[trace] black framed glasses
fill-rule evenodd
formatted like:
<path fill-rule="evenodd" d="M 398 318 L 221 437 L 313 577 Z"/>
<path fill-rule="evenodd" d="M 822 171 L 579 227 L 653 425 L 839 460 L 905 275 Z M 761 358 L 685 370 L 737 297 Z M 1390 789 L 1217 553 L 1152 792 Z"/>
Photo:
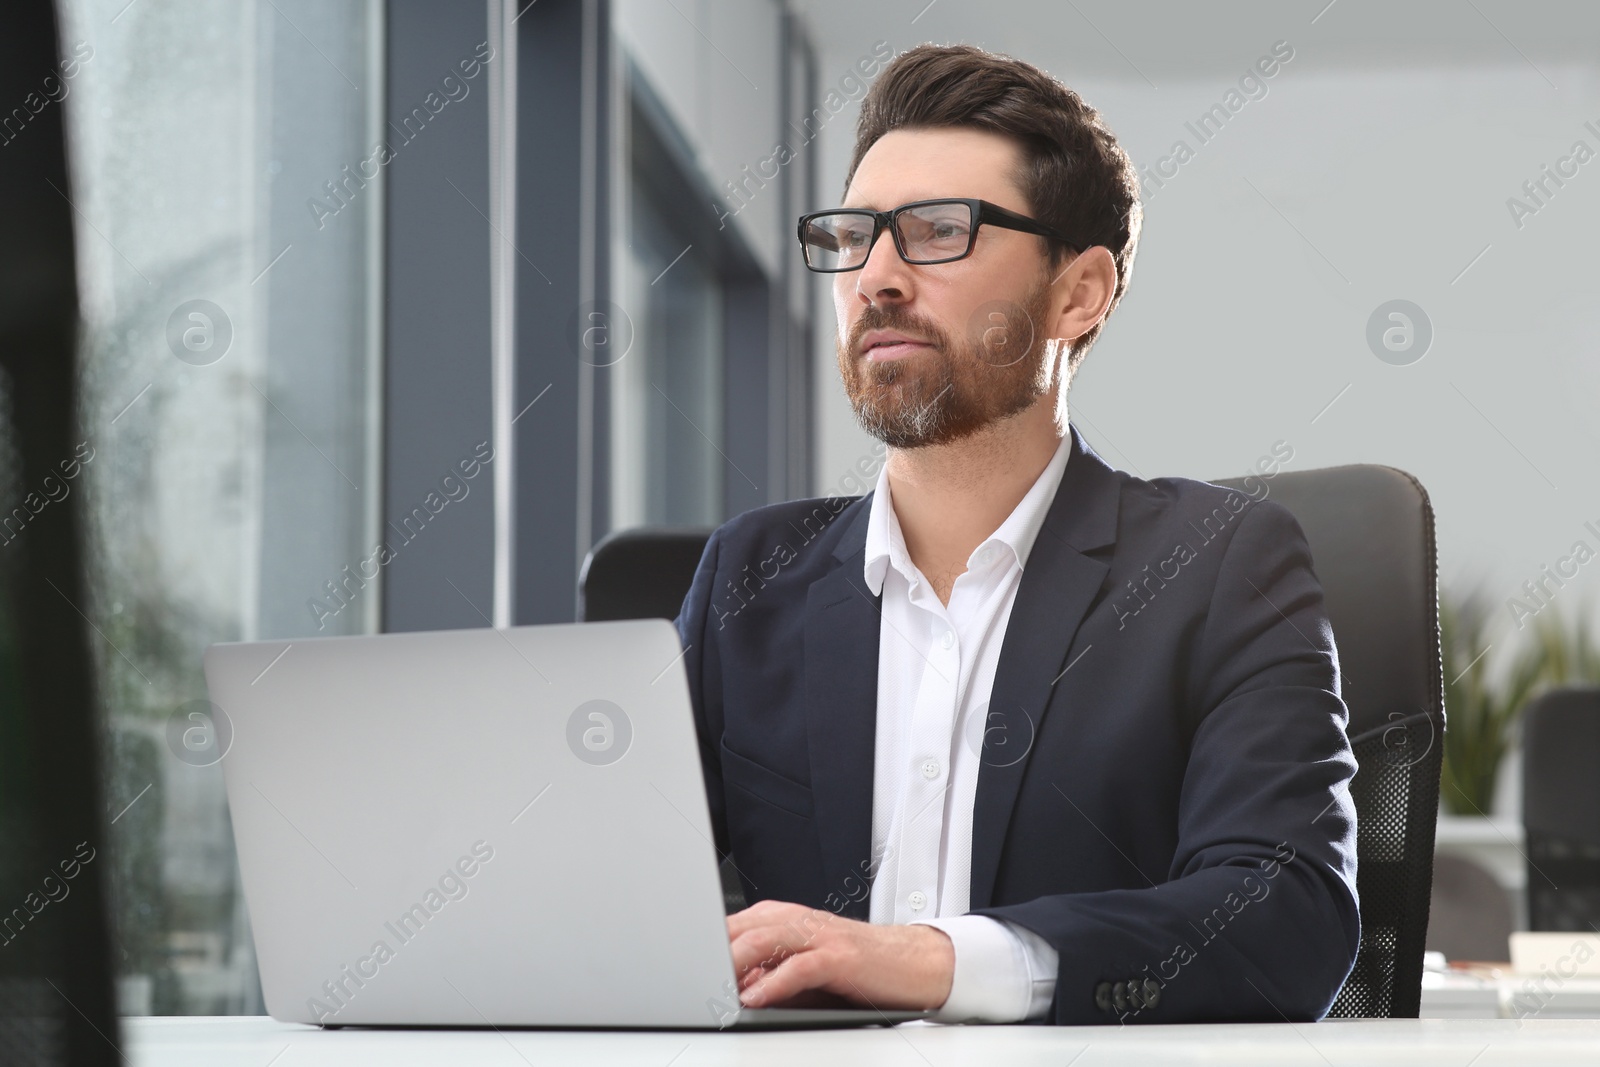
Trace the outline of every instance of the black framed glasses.
<path fill-rule="evenodd" d="M 971 254 L 982 223 L 1050 238 L 1078 250 L 1062 233 L 1040 222 L 978 198 L 943 198 L 912 202 L 884 212 L 867 209 L 837 209 L 801 215 L 797 228 L 807 268 L 817 272 L 845 272 L 862 268 L 883 229 L 889 229 L 900 257 L 909 264 L 926 265 L 956 261 Z"/>

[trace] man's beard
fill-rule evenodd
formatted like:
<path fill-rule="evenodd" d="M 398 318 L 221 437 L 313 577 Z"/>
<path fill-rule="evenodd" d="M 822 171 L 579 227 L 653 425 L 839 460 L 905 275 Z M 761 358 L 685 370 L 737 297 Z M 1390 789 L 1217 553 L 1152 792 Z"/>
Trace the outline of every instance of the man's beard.
<path fill-rule="evenodd" d="M 1044 319 L 1050 307 L 1050 280 L 1047 274 L 1019 303 L 997 301 L 981 306 L 968 325 L 966 336 L 954 341 L 932 322 L 908 313 L 899 305 L 869 306 L 856 323 L 847 346 L 838 346 L 838 359 L 847 396 L 863 429 L 892 447 L 907 449 L 954 442 L 1030 407 L 1050 386 L 1042 368 L 1049 350 Z M 929 341 L 929 347 L 911 355 L 888 361 L 869 361 L 857 354 L 863 336 L 873 329 L 897 330 Z"/>

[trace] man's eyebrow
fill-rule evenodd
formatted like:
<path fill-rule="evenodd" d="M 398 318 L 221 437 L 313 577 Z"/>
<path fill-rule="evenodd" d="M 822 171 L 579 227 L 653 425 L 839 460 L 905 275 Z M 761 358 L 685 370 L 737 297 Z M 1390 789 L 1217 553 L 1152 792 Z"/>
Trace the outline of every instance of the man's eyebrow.
<path fill-rule="evenodd" d="M 852 203 L 848 198 L 840 205 L 840 209 L 857 210 L 882 210 L 886 211 L 892 209 L 885 207 L 880 208 L 875 202 L 861 203 Z M 925 200 L 941 199 L 940 194 L 935 193 L 930 195 L 914 197 L 900 203 L 913 203 Z"/>

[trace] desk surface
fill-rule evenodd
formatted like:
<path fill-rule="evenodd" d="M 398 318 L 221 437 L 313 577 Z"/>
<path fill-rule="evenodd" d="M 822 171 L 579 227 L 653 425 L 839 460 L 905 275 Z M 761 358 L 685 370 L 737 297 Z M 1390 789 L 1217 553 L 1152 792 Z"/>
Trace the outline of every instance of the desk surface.
<path fill-rule="evenodd" d="M 1461 1018 L 1546 1019 L 1579 1018 L 1600 1020 L 1600 978 L 1578 977 L 1563 979 L 1555 975 L 1518 975 L 1508 970 L 1488 977 L 1454 971 L 1446 973 L 1426 972 L 1423 977 L 1421 1009 L 1423 1015 L 1430 1018 Z M 1595 1061 L 1600 1064 L 1600 1051 Z"/>
<path fill-rule="evenodd" d="M 552 1031 L 329 1031 L 257 1017 L 142 1017 L 123 1020 L 124 1053 L 135 1067 L 314 1067 L 318 1065 L 504 1065 L 581 1063 L 587 1067 L 682 1067 L 749 1064 L 761 1067 L 852 1067 L 957 1067 L 962 1064 L 1055 1067 L 1130 1067 L 1148 1064 L 1380 1065 L 1477 1067 L 1600 1063 L 1600 1020 L 1345 1020 L 1308 1024 L 1112 1027 L 942 1026 L 918 1022 L 893 1028 L 775 1033 L 572 1032 Z"/>

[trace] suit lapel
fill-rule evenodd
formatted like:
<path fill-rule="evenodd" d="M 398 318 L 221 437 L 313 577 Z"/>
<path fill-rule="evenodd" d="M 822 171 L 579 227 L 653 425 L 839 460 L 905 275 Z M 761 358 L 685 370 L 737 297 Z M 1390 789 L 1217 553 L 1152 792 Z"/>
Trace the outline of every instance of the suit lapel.
<path fill-rule="evenodd" d="M 821 845 L 825 891 L 837 894 L 848 902 L 839 914 L 863 920 L 869 917 L 870 899 L 865 890 L 869 882 L 874 772 L 880 606 L 864 579 L 865 534 L 872 497 L 870 493 L 855 505 L 856 511 L 835 550 L 833 555 L 841 562 L 809 587 L 805 620 L 804 652 L 807 729 L 814 818 Z"/>
<path fill-rule="evenodd" d="M 974 807 L 970 909 L 990 906 L 1005 833 L 1037 731 L 1041 728 L 1055 684 L 1069 665 L 1065 656 L 1108 571 L 1108 564 L 1086 553 L 1115 541 L 1121 486 L 1119 477 L 1070 426 L 1073 447 L 1061 483 L 1029 555 L 1008 622 L 992 690 Z M 881 599 L 872 594 L 864 579 L 865 538 L 872 493 L 859 500 L 833 554 L 840 563 L 810 586 L 806 606 L 804 648 L 807 730 L 814 818 L 820 840 L 825 888 L 849 902 L 839 912 L 850 918 L 868 919 L 875 750 Z"/>
<path fill-rule="evenodd" d="M 1115 471 L 1087 446 L 1075 427 L 1069 427 L 1073 447 L 1060 485 L 1028 557 L 1009 618 L 997 666 L 985 729 L 974 808 L 969 910 L 991 906 L 1002 847 L 1021 781 L 1059 679 L 1074 664 L 1066 658 L 1076 631 L 1095 600 L 1110 566 L 1086 553 L 1115 541 L 1122 483 Z M 1082 648 L 1074 656 L 1094 653 Z"/>

